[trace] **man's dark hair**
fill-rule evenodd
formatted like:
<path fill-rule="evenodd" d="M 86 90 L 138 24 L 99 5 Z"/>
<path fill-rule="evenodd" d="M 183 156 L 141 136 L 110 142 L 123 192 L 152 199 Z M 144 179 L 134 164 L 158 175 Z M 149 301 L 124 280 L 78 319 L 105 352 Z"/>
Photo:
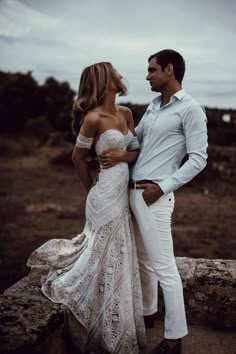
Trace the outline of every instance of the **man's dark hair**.
<path fill-rule="evenodd" d="M 158 52 L 152 55 L 148 58 L 148 62 L 149 62 L 154 58 L 156 58 L 157 63 L 162 67 L 162 71 L 168 64 L 172 64 L 174 69 L 174 75 L 176 79 L 179 83 L 182 83 L 185 71 L 185 62 L 182 56 L 177 52 L 173 50 L 169 49 L 165 49 L 163 50 Z"/>

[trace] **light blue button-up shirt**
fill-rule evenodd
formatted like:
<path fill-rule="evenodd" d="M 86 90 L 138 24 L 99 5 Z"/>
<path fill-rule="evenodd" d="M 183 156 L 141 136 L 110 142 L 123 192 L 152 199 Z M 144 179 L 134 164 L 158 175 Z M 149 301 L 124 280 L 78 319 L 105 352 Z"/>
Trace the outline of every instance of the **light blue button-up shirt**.
<path fill-rule="evenodd" d="M 183 88 L 171 97 L 169 103 L 160 108 L 161 100 L 161 96 L 156 97 L 148 107 L 146 112 L 135 130 L 141 146 L 140 153 L 132 172 L 132 177 L 133 181 L 146 180 L 151 180 L 159 185 L 163 192 L 166 194 L 177 189 L 188 182 L 202 170 L 206 166 L 207 154 L 207 130 L 206 123 L 207 119 L 204 110 L 195 99 L 186 93 Z M 187 153 L 189 159 L 180 167 L 182 160 Z"/>

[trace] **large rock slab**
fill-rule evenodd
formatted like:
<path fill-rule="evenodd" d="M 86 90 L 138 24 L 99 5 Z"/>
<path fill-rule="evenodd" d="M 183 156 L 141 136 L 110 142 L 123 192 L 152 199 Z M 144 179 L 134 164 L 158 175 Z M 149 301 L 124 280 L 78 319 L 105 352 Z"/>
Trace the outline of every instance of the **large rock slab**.
<path fill-rule="evenodd" d="M 33 281 L 26 277 L 4 292 L 0 299 L 0 354 L 24 354 L 28 353 L 41 354 L 68 354 L 68 350 L 64 339 L 64 309 L 62 305 L 52 303 L 42 294 L 37 277 Z M 188 323 L 213 326 L 225 329 L 232 329 L 236 328 L 236 261 L 216 259 L 217 260 L 196 259 L 181 257 L 177 257 L 176 260 L 183 284 L 186 309 Z M 160 290 L 159 293 L 159 309 L 158 316 L 163 319 L 164 313 L 164 305 Z"/>
<path fill-rule="evenodd" d="M 60 354 L 66 354 L 64 348 L 63 325 L 64 327 L 63 314 L 63 306 L 50 302 L 41 292 L 40 286 L 30 284 L 27 277 L 19 281 L 13 286 L 6 290 L 0 298 L 0 354 L 8 353 L 21 354 L 31 353 Z"/>
<path fill-rule="evenodd" d="M 196 267 L 194 275 L 194 285 L 192 289 L 192 297 L 187 300 L 189 314 L 192 321 L 192 323 L 204 323 L 213 325 L 220 328 L 236 328 L 236 261 L 232 260 L 226 260 L 216 259 L 214 260 L 198 259 L 196 261 Z"/>
<path fill-rule="evenodd" d="M 176 260 L 177 266 L 179 270 L 183 285 L 186 312 L 188 323 L 204 325 L 209 325 L 223 329 L 231 329 L 236 328 L 236 260 L 228 260 L 216 259 L 212 260 L 204 259 L 196 259 L 184 257 L 177 257 Z M 159 288 L 159 304 L 157 317 L 164 319 L 164 305 L 162 293 Z"/>

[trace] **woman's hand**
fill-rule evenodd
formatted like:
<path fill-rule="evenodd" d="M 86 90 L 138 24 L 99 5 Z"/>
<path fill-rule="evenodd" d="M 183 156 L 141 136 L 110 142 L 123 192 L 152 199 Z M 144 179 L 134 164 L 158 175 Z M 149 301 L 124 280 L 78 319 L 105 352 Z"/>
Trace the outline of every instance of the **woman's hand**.
<path fill-rule="evenodd" d="M 99 160 L 101 165 L 103 169 L 107 169 L 114 166 L 120 162 L 122 162 L 124 158 L 124 151 L 120 150 L 110 150 L 112 149 L 104 151 L 99 157 Z"/>

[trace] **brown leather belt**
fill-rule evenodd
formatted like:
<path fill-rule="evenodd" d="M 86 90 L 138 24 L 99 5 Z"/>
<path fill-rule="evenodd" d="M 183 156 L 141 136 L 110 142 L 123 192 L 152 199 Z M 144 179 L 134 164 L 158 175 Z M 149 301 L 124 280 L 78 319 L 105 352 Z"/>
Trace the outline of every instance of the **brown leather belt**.
<path fill-rule="evenodd" d="M 131 180 L 130 180 L 128 184 L 128 187 L 131 189 L 136 189 L 136 185 L 139 184 L 144 184 L 148 183 L 155 184 L 153 181 L 149 180 L 142 180 L 134 182 Z"/>

